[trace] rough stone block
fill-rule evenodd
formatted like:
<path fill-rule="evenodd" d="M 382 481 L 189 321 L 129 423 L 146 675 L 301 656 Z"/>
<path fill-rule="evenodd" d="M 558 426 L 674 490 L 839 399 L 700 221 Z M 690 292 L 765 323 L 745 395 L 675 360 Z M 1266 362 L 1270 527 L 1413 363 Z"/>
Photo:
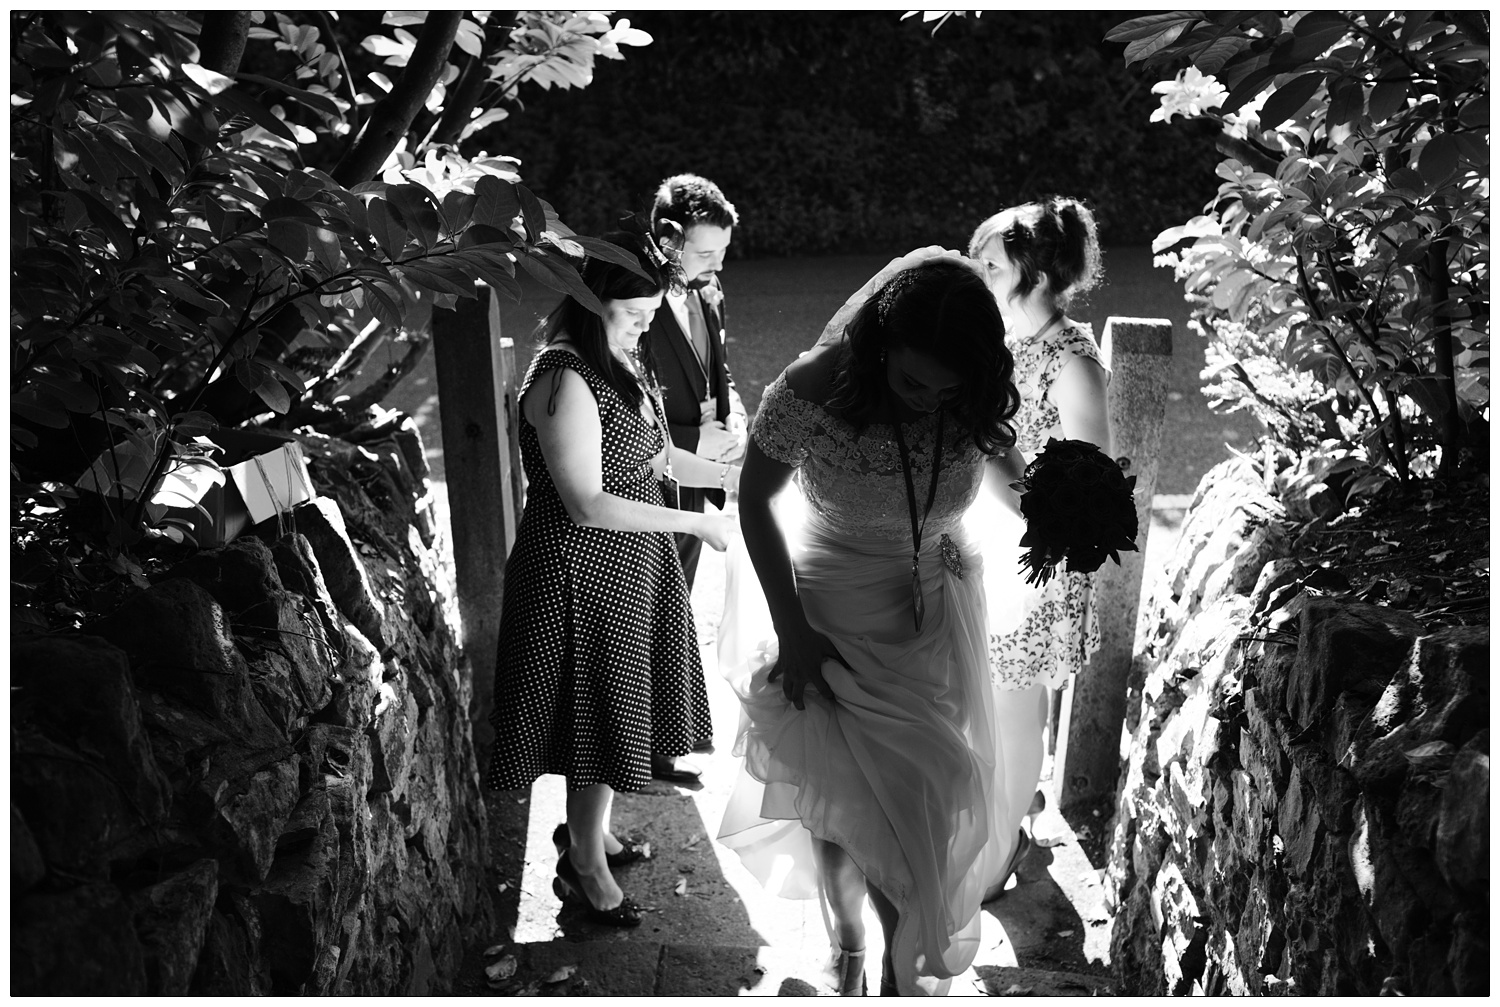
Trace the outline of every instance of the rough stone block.
<path fill-rule="evenodd" d="M 1378 933 L 1398 961 L 1408 959 L 1412 939 L 1422 932 L 1426 912 L 1420 896 L 1399 868 L 1392 850 L 1395 837 L 1393 828 L 1385 823 L 1379 809 L 1372 806 L 1367 798 L 1362 796 L 1356 806 L 1354 817 L 1354 830 L 1350 838 L 1350 859 L 1361 896 L 1375 922 Z"/>
<path fill-rule="evenodd" d="M 202 859 L 172 877 L 132 894 L 129 899 L 136 932 L 143 947 L 149 993 L 158 996 L 183 996 L 189 993 L 191 981 L 196 971 L 218 891 L 218 862 L 212 859 Z"/>
<path fill-rule="evenodd" d="M 1305 877 L 1315 855 L 1323 829 L 1316 803 L 1310 800 L 1305 790 L 1302 775 L 1294 765 L 1277 812 L 1279 834 L 1282 840 L 1285 869 L 1294 877 Z"/>
<path fill-rule="evenodd" d="M 234 622 L 251 625 L 261 625 L 270 622 L 269 613 L 264 610 L 274 598 L 284 590 L 274 558 L 266 543 L 255 537 L 244 537 L 236 540 L 226 546 L 197 554 L 174 568 L 174 573 L 192 580 L 208 591 L 226 611 L 232 613 Z"/>
<path fill-rule="evenodd" d="M 1297 656 L 1287 685 L 1286 708 L 1293 721 L 1306 730 L 1331 711 L 1338 695 L 1347 692 L 1373 706 L 1410 651 L 1414 639 L 1421 633 L 1421 625 L 1408 615 L 1376 606 L 1313 598 L 1303 612 Z"/>
<path fill-rule="evenodd" d="M 133 926 L 130 910 L 118 889 L 108 884 L 91 884 L 58 893 L 33 892 L 13 901 L 11 919 L 10 990 L 11 996 L 142 996 L 148 994 L 144 953 Z"/>
<path fill-rule="evenodd" d="M 289 752 L 281 760 L 266 764 L 265 752 L 236 752 L 221 748 L 201 785 L 212 803 L 209 832 L 231 858 L 238 873 L 253 882 L 264 881 L 274 860 L 276 843 L 299 799 L 299 756 Z"/>
<path fill-rule="evenodd" d="M 1291 594 L 1285 590 L 1295 583 L 1301 574 L 1302 566 L 1298 560 L 1288 557 L 1272 558 L 1260 571 L 1250 593 L 1251 612 L 1257 615 L 1273 610 L 1273 599 L 1289 600 Z"/>
<path fill-rule="evenodd" d="M 237 905 L 232 905 L 227 912 L 216 909 L 210 917 L 192 986 L 200 996 L 237 996 L 244 997 L 265 995 L 269 986 L 259 966 L 259 949 L 260 931 L 258 918 L 251 915 L 247 918 Z"/>
<path fill-rule="evenodd" d="M 1460 747 L 1488 724 L 1488 627 L 1451 627 L 1418 639 L 1408 659 L 1379 696 L 1344 760 L 1367 789 L 1377 781 L 1392 781 L 1404 776 L 1410 765 L 1407 753 L 1425 744 L 1441 740 Z"/>
<path fill-rule="evenodd" d="M 105 880 L 113 863 L 135 852 L 136 840 L 150 825 L 104 768 L 75 749 L 53 741 L 27 725 L 12 729 L 11 772 L 11 797 L 24 816 L 45 864 L 72 877 Z"/>
<path fill-rule="evenodd" d="M 1287 747 L 1287 754 L 1304 781 L 1304 794 L 1314 804 L 1323 823 L 1335 833 L 1346 835 L 1351 829 L 1354 804 L 1360 792 L 1358 784 L 1348 771 L 1334 764 L 1329 755 L 1320 743 L 1314 742 Z"/>
<path fill-rule="evenodd" d="M 257 700 L 248 681 L 248 667 L 233 638 L 224 611 L 201 586 L 184 578 L 173 578 L 157 584 L 127 600 L 115 614 L 95 625 L 98 633 L 130 654 L 132 675 L 143 689 L 174 697 L 210 716 L 231 734 L 248 742 L 274 744 L 281 735 Z"/>
<path fill-rule="evenodd" d="M 349 537 L 343 514 L 335 501 L 325 496 L 302 503 L 292 513 L 298 531 L 306 536 L 317 559 L 330 595 L 340 611 L 365 637 L 382 649 L 388 645 L 383 624 L 383 608 L 375 597 L 366 568 Z"/>
<path fill-rule="evenodd" d="M 280 539 L 271 549 L 278 573 L 286 589 L 307 599 L 314 606 L 325 636 L 342 660 L 347 646 L 342 627 L 344 620 L 332 598 L 311 544 L 305 536 L 297 532 L 293 532 Z"/>
<path fill-rule="evenodd" d="M 1444 783 L 1437 822 L 1435 860 L 1443 876 L 1457 893 L 1488 892 L 1489 871 L 1488 792 L 1489 775 L 1488 732 L 1486 728 L 1468 742 L 1455 758 Z"/>
<path fill-rule="evenodd" d="M 271 978 L 271 993 L 293 995 L 311 991 L 320 954 L 337 937 L 337 928 L 345 910 L 336 884 L 340 876 L 340 839 L 326 792 L 320 789 L 304 795 L 277 838 L 275 861 L 265 881 L 251 896 L 263 925 L 262 955 Z"/>
<path fill-rule="evenodd" d="M 376 709 L 375 722 L 369 733 L 371 748 L 373 773 L 371 793 L 392 792 L 398 799 L 404 794 L 415 754 L 418 719 L 417 702 L 403 680 L 399 678 L 381 686 L 382 697 Z"/>
<path fill-rule="evenodd" d="M 20 811 L 12 800 L 10 813 L 11 894 L 14 898 L 30 890 L 42 880 L 46 873 L 46 866 L 41 853 Z"/>
<path fill-rule="evenodd" d="M 96 772 L 112 782 L 143 824 L 165 817 L 171 803 L 171 788 L 154 758 L 124 652 L 97 637 L 29 637 L 13 641 L 11 651 L 12 723 L 31 723 L 36 730 L 78 752 Z M 52 798 L 43 791 L 35 796 L 44 806 L 27 809 L 44 814 Z"/>
<path fill-rule="evenodd" d="M 1489 980 L 1491 964 L 1488 935 L 1489 913 L 1486 909 L 1461 913 L 1454 919 L 1452 940 L 1447 957 L 1446 964 L 1455 994 L 1462 996 L 1487 996 L 1490 992 Z"/>

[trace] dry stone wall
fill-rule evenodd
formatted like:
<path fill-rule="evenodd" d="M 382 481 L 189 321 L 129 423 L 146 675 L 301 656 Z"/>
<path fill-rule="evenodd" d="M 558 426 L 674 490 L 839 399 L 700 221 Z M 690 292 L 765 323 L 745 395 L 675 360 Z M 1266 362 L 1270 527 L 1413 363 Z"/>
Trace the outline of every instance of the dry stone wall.
<path fill-rule="evenodd" d="M 465 946 L 493 928 L 492 902 L 482 894 L 484 811 L 469 723 L 470 673 L 457 647 L 453 598 L 442 586 L 442 541 L 433 523 L 420 438 L 410 420 L 387 413 L 339 439 L 300 435 L 321 495 L 247 536 L 181 564 L 82 634 L 12 637 L 12 994 L 89 995 L 423 994 L 448 991 Z"/>
<path fill-rule="evenodd" d="M 1106 896 L 1115 914 L 1111 958 L 1121 984 L 1142 994 L 1484 994 L 1488 992 L 1488 628 L 1428 629 L 1395 610 L 1317 597 L 1288 555 L 1288 524 L 1254 464 L 1235 458 L 1207 474 L 1190 507 L 1174 559 L 1141 620 L 1146 644 L 1138 655 L 1122 747 L 1123 769 L 1107 864 Z"/>

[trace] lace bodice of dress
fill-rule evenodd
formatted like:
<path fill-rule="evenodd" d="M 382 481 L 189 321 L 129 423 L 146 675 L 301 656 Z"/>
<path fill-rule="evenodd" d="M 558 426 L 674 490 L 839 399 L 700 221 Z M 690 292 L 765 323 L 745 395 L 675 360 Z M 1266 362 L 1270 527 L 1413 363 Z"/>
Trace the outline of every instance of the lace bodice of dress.
<path fill-rule="evenodd" d="M 911 531 L 907 491 L 898 448 L 890 424 L 871 424 L 860 431 L 815 403 L 799 399 L 781 375 L 766 388 L 751 433 L 766 456 L 799 469 L 802 490 L 812 513 L 835 531 L 851 536 L 910 541 Z M 985 457 L 968 433 L 950 417 L 944 424 L 944 445 L 938 487 L 924 533 L 924 543 L 955 528 L 979 491 Z M 901 426 L 911 456 L 913 485 L 920 517 L 930 485 L 937 421 L 935 414 Z"/>
<path fill-rule="evenodd" d="M 1020 406 L 1012 422 L 1017 432 L 1017 446 L 1029 462 L 1044 447 L 1049 436 L 1062 438 L 1059 411 L 1048 398 L 1051 387 L 1064 366 L 1076 356 L 1102 362 L 1090 325 L 1073 322 L 1039 338 L 1008 343 L 1015 360 L 1014 380 L 1021 398 Z"/>

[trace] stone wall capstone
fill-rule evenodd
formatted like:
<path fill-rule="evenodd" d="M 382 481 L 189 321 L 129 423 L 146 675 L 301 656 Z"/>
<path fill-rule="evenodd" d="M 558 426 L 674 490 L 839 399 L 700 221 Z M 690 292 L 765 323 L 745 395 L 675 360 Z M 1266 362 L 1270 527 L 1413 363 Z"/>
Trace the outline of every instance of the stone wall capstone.
<path fill-rule="evenodd" d="M 254 529 L 255 533 L 181 563 L 81 634 L 12 636 L 12 995 L 428 994 L 448 992 L 466 946 L 494 930 L 493 903 L 482 893 L 485 814 L 468 716 L 472 675 L 456 643 L 456 606 L 443 576 L 445 543 L 432 516 L 420 438 L 411 420 L 380 412 L 340 440 L 299 432 L 320 496 Z"/>
<path fill-rule="evenodd" d="M 1176 552 L 1141 620 L 1122 754 L 1122 772 L 1106 867 L 1106 901 L 1114 913 L 1111 960 L 1121 985 L 1144 995 L 1380 994 L 1459 995 L 1488 993 L 1488 627 L 1427 628 L 1398 610 L 1317 596 L 1288 555 L 1288 524 L 1251 460 L 1235 457 L 1204 476 L 1187 514 Z"/>

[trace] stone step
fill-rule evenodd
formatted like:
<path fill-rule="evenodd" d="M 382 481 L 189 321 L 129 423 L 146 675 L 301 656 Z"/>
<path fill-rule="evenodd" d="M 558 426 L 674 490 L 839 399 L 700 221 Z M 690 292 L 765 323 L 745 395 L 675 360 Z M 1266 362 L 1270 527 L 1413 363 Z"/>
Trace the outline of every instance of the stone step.
<path fill-rule="evenodd" d="M 480 962 L 468 962 L 454 992 L 458 995 L 655 996 L 832 996 L 820 975 L 824 951 L 784 948 L 602 940 L 598 941 L 553 941 L 510 945 Z M 1115 995 L 1112 982 L 1106 977 L 1031 968 L 980 965 L 956 980 L 949 995 L 1034 996 L 1080 996 Z M 515 971 L 492 986 L 482 969 L 508 957 L 514 959 Z M 873 995 L 878 978 L 878 963 L 871 962 L 867 970 Z"/>

